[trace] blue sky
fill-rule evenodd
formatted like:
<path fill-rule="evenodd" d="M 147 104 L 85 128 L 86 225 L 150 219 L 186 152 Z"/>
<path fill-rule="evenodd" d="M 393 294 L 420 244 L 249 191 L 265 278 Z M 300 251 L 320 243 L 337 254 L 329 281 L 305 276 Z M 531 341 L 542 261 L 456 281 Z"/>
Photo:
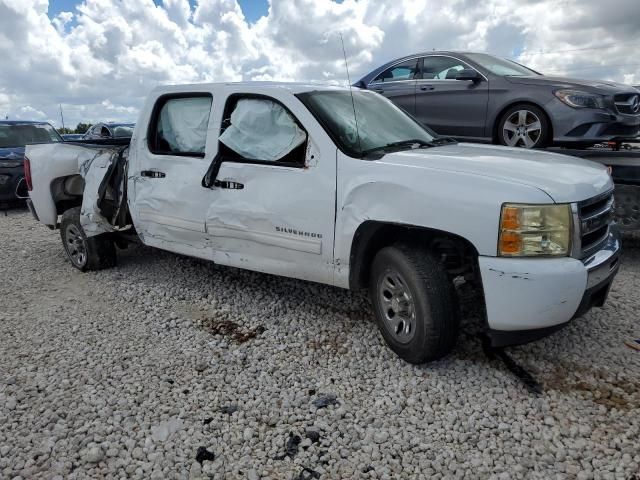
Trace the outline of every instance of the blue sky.
<path fill-rule="evenodd" d="M 255 22 L 260 18 L 268 14 L 268 0 L 238 0 L 246 19 L 251 23 Z M 82 0 L 49 0 L 49 16 L 52 18 L 62 11 L 74 11 L 77 4 L 81 3 Z M 157 4 L 161 4 L 163 0 L 153 0 Z M 195 0 L 189 0 L 192 5 L 196 4 Z"/>

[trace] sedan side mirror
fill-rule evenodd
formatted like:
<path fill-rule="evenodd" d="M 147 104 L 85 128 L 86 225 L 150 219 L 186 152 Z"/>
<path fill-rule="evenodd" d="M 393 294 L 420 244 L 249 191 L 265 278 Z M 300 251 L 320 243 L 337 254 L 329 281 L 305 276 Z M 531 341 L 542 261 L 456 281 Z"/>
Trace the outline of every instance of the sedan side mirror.
<path fill-rule="evenodd" d="M 472 69 L 463 69 L 456 75 L 455 79 L 457 80 L 468 81 L 472 81 L 476 82 L 480 81 L 482 77 L 480 75 L 476 70 Z"/>

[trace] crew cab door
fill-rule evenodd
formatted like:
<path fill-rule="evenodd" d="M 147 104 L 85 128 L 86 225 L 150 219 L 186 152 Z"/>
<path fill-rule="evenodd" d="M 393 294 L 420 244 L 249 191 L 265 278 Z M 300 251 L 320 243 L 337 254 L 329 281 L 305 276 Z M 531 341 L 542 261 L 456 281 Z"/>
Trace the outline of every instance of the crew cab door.
<path fill-rule="evenodd" d="M 266 95 L 236 93 L 229 96 L 224 107 L 216 157 L 202 184 L 209 188 L 209 201 L 205 219 L 207 235 L 212 258 L 218 263 L 308 280 L 331 283 L 333 278 L 333 250 L 336 186 L 336 148 L 300 101 L 288 92 L 274 92 L 272 88 Z"/>
<path fill-rule="evenodd" d="M 130 154 L 129 180 L 130 210 L 137 232 L 145 244 L 189 255 L 203 256 L 206 239 L 204 214 L 208 200 L 209 191 L 201 187 L 201 180 L 209 165 L 211 154 L 207 159 L 206 142 L 213 99 L 210 92 L 165 94 L 156 99 L 145 120 L 149 126 L 148 131 L 136 131 L 132 140 L 133 149 Z"/>
<path fill-rule="evenodd" d="M 457 73 L 462 70 L 473 68 L 456 58 L 443 55 L 431 55 L 423 58 L 421 74 L 421 79 L 417 81 L 415 115 L 417 119 L 440 134 L 454 136 L 480 138 L 484 136 L 489 95 L 488 82 L 483 77 L 481 81 L 461 80 L 456 80 Z"/>

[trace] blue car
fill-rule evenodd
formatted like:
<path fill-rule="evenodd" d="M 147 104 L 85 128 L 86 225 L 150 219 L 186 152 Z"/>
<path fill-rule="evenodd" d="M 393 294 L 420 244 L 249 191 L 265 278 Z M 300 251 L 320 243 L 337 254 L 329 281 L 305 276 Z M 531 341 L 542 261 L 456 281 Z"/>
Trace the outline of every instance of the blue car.
<path fill-rule="evenodd" d="M 24 161 L 25 145 L 35 143 L 62 142 L 62 138 L 52 126 L 45 122 L 21 121 L 0 121 L 0 203 L 9 203 L 28 196 L 27 186 L 24 177 Z"/>
<path fill-rule="evenodd" d="M 61 135 L 65 142 L 66 141 L 76 141 L 83 140 L 84 138 L 84 134 L 63 134 Z"/>

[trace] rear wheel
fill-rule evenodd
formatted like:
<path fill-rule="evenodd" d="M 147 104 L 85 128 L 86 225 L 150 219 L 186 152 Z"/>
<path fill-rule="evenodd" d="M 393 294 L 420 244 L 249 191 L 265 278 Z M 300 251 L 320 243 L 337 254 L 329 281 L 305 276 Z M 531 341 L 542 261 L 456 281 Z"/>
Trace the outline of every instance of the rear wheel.
<path fill-rule="evenodd" d="M 62 217 L 60 231 L 61 239 L 67 256 L 74 267 L 82 271 L 90 271 L 108 268 L 115 266 L 117 262 L 116 248 L 114 242 L 104 235 L 88 238 L 87 237 L 80 223 L 80 207 L 76 207 L 65 211 Z"/>
<path fill-rule="evenodd" d="M 377 322 L 382 335 L 389 347 L 399 356 L 408 362 L 417 364 L 441 358 L 450 352 L 454 346 L 457 337 L 459 318 L 457 303 L 453 284 L 449 280 L 443 266 L 424 250 L 404 245 L 395 245 L 381 250 L 376 256 L 372 265 L 369 288 Z"/>
<path fill-rule="evenodd" d="M 535 148 L 542 148 L 547 146 L 549 142 L 549 122 L 545 113 L 539 108 L 535 106 L 526 104 L 519 104 L 510 108 L 503 114 L 498 125 L 498 141 L 503 145 L 514 147 Z"/>

